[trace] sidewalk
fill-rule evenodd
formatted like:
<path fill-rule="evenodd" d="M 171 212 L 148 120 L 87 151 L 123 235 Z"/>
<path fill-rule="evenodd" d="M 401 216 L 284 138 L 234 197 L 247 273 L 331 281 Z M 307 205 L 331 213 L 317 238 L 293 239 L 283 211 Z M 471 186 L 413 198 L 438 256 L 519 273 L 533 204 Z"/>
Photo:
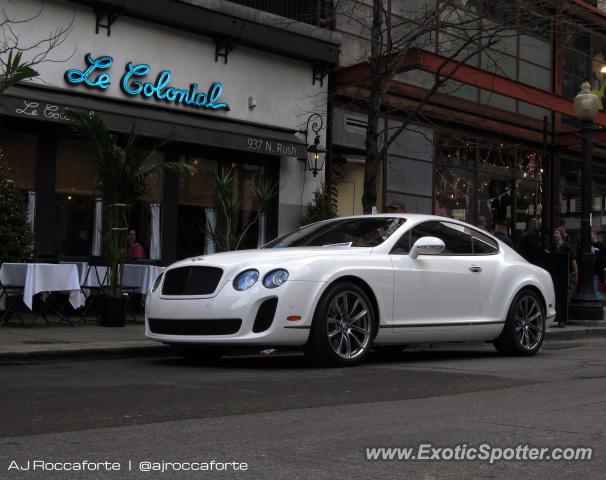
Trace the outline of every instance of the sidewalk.
<path fill-rule="evenodd" d="M 144 335 L 144 323 L 140 321 L 135 323 L 127 323 L 125 327 L 112 328 L 104 327 L 92 322 L 72 327 L 66 324 L 37 324 L 30 328 L 25 328 L 15 325 L 7 325 L 0 327 L 0 364 L 41 359 L 80 357 L 147 355 L 153 355 L 171 351 L 170 347 L 160 343 L 147 340 Z"/>
<path fill-rule="evenodd" d="M 30 328 L 13 325 L 0 326 L 0 364 L 7 364 L 48 359 L 117 356 L 154 355 L 172 354 L 173 350 L 164 344 L 147 340 L 144 335 L 144 326 L 142 320 L 136 323 L 129 323 L 124 327 L 117 328 L 103 327 L 95 323 L 89 323 L 73 327 L 66 324 L 53 325 L 37 324 Z M 606 337 L 606 321 L 594 322 L 590 325 L 576 325 L 570 324 L 563 328 L 551 327 L 546 330 L 546 342 L 587 338 Z"/>

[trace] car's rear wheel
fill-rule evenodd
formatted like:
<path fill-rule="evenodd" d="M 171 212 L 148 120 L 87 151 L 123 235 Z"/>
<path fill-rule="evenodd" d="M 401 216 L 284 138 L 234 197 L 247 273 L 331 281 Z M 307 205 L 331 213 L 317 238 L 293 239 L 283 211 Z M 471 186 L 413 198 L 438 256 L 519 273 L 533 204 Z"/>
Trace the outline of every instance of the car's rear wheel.
<path fill-rule="evenodd" d="M 310 337 L 305 351 L 312 359 L 321 363 L 336 366 L 350 366 L 359 363 L 367 356 L 376 332 L 376 317 L 371 300 L 366 292 L 356 284 L 348 282 L 341 282 L 331 286 L 322 297 L 315 311 Z"/>
<path fill-rule="evenodd" d="M 542 302 L 538 295 L 533 291 L 528 289 L 524 289 L 517 294 L 510 307 L 504 328 L 501 334 L 493 343 L 498 352 L 509 355 L 533 355 L 539 351 L 542 345 L 545 334 L 545 310 Z"/>
<path fill-rule="evenodd" d="M 184 357 L 185 360 L 191 363 L 209 363 L 217 360 L 226 353 L 225 349 L 217 347 L 213 347 L 201 345 L 188 345 L 181 344 L 177 345 L 173 345 L 180 356 Z"/>

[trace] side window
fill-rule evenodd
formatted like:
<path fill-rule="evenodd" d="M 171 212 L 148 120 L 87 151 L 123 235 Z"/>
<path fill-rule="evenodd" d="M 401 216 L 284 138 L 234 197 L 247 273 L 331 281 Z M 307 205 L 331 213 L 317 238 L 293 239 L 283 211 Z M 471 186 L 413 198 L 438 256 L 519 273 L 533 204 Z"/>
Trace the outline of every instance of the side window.
<path fill-rule="evenodd" d="M 486 235 L 476 230 L 472 230 L 471 232 L 473 248 L 473 253 L 477 255 L 485 255 L 494 254 L 498 253 L 498 243 Z"/>
<path fill-rule="evenodd" d="M 410 249 L 411 244 L 410 241 L 410 237 L 411 231 L 409 230 L 402 235 L 396 244 L 392 249 L 390 253 L 398 255 L 408 254 Z"/>
<path fill-rule="evenodd" d="M 446 243 L 438 227 L 440 222 L 431 221 L 429 222 L 425 222 L 414 227 L 411 232 L 410 247 L 412 247 L 417 240 L 423 237 L 430 236 L 436 237 L 442 239 Z"/>
<path fill-rule="evenodd" d="M 471 255 L 473 252 L 472 239 L 469 228 L 454 223 L 437 221 L 428 221 L 420 224 L 414 227 L 409 231 L 405 232 L 391 252 L 394 254 L 408 254 L 412 246 L 420 237 L 432 236 L 441 239 L 445 244 L 445 248 L 442 255 Z"/>
<path fill-rule="evenodd" d="M 445 255 L 470 255 L 473 253 L 472 238 L 470 234 L 470 229 L 458 224 L 447 222 L 433 222 L 435 225 L 436 234 L 434 235 L 444 241 L 445 247 L 442 254 Z"/>
<path fill-rule="evenodd" d="M 420 238 L 426 236 L 436 236 L 434 231 L 431 227 L 431 224 L 437 222 L 425 222 L 419 225 L 418 225 L 404 233 L 392 250 L 391 254 L 408 254 L 413 244 Z"/>

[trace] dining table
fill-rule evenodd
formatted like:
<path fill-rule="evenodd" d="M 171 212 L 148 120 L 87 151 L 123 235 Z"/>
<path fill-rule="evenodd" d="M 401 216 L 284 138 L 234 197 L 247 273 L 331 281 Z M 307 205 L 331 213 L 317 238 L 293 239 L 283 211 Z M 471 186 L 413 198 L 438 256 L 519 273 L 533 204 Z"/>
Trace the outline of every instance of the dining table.
<path fill-rule="evenodd" d="M 59 316 L 59 320 L 71 323 L 64 314 L 62 308 L 58 308 L 55 302 L 59 293 L 67 294 L 67 299 L 74 309 L 80 308 L 83 304 L 79 273 L 76 265 L 71 264 L 33 263 L 3 263 L 0 268 L 0 281 L 2 285 L 16 287 L 22 290 L 23 302 L 29 310 L 33 310 L 33 299 L 35 295 L 42 293 L 44 301 L 37 316 L 33 320 L 32 325 L 41 315 L 48 324 L 48 315 L 51 311 Z M 0 297 L 0 309 L 4 310 L 6 295 Z"/>

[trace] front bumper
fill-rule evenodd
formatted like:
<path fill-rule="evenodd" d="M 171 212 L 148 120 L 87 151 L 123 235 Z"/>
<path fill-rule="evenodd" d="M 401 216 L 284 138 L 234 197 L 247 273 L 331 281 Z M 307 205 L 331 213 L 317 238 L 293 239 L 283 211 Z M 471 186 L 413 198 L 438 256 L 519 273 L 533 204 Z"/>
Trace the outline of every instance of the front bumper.
<path fill-rule="evenodd" d="M 546 315 L 545 324 L 546 328 L 548 328 L 554 324 L 556 315 L 555 311 L 551 312 L 553 313 L 548 313 L 547 317 Z"/>
<path fill-rule="evenodd" d="M 319 297 L 324 287 L 324 282 L 288 280 L 284 285 L 274 289 L 267 289 L 259 282 L 246 291 L 236 291 L 230 281 L 213 297 L 168 297 L 160 294 L 160 290 L 149 295 L 146 302 L 145 326 L 147 338 L 170 344 L 185 343 L 224 345 L 281 346 L 302 346 L 307 342 L 315 308 Z M 150 319 L 163 319 L 166 323 L 171 320 L 187 321 L 203 320 L 227 323 L 226 320 L 241 319 L 241 325 L 237 332 L 231 334 L 201 335 L 156 333 L 150 329 Z M 253 332 L 253 326 L 260 307 L 267 299 L 277 298 L 277 304 L 273 320 L 268 329 L 257 333 Z M 299 316 L 302 320 L 294 321 L 286 320 L 290 316 Z"/>

